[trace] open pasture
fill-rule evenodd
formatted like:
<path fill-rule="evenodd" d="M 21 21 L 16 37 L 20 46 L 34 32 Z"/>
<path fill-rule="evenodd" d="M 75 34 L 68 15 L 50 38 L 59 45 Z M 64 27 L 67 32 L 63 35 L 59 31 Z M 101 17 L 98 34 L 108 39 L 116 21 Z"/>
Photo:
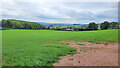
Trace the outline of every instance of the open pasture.
<path fill-rule="evenodd" d="M 49 66 L 53 65 L 53 63 L 57 62 L 60 58 L 58 57 L 63 56 L 68 54 L 72 54 L 76 53 L 76 49 L 71 47 L 67 46 L 69 44 L 65 43 L 60 43 L 59 41 L 65 40 L 66 41 L 72 40 L 77 41 L 85 41 L 97 43 L 102 42 L 117 42 L 118 40 L 118 30 L 116 29 L 114 30 L 107 30 L 89 31 L 64 31 L 46 30 L 3 30 L 2 33 L 2 49 L 3 55 L 2 53 L 3 63 L 2 61 L 3 66 Z"/>

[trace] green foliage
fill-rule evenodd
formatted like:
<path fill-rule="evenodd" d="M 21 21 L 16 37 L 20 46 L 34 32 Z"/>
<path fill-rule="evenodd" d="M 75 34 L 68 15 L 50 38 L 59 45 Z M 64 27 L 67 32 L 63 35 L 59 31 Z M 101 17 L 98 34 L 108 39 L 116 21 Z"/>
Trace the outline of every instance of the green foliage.
<path fill-rule="evenodd" d="M 5 28 L 18 29 L 33 29 L 37 30 L 38 29 L 44 29 L 45 27 L 44 26 L 40 24 L 35 22 L 31 22 L 18 20 L 8 19 L 6 20 L 2 19 L 2 27 Z"/>
<path fill-rule="evenodd" d="M 52 26 L 51 28 L 50 26 L 48 27 L 52 30 L 57 30 L 66 31 L 67 29 L 71 29 L 72 32 L 72 30 L 77 31 L 82 31 L 87 30 L 87 26 L 89 25 L 55 25 L 57 26 Z"/>
<path fill-rule="evenodd" d="M 108 43 L 104 43 L 104 46 L 108 46 Z"/>
<path fill-rule="evenodd" d="M 118 29 L 119 28 L 119 24 L 116 22 L 111 22 L 110 24 L 110 28 L 113 29 Z"/>
<path fill-rule="evenodd" d="M 110 26 L 109 22 L 107 21 L 106 20 L 103 24 L 102 22 L 100 26 L 101 30 L 103 30 L 108 29 Z"/>
<path fill-rule="evenodd" d="M 119 29 L 119 24 L 116 22 L 111 22 L 105 21 L 103 24 L 102 22 L 100 26 L 101 30 L 110 29 Z"/>
<path fill-rule="evenodd" d="M 89 22 L 88 29 L 91 30 L 97 30 L 98 28 L 98 24 L 94 23 L 94 22 L 90 23 Z"/>
<path fill-rule="evenodd" d="M 86 45 L 84 44 L 78 44 L 81 45 Z"/>

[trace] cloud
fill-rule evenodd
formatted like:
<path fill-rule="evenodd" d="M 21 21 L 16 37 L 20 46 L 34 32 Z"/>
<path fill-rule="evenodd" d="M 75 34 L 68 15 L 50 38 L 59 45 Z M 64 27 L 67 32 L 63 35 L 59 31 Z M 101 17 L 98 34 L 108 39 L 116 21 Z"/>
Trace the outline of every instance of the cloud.
<path fill-rule="evenodd" d="M 85 24 L 90 22 L 94 22 L 93 21 L 98 23 L 102 22 L 106 20 L 111 21 L 117 21 L 117 2 L 16 2 L 12 1 L 10 2 L 4 2 L 2 3 L 2 7 L 0 7 L 0 8 L 2 11 L 2 18 L 7 19 L 16 19 L 30 21 L 41 22 L 58 23 L 76 23 Z"/>
<path fill-rule="evenodd" d="M 1 0 L 1 2 L 12 2 L 10 1 L 19 2 L 119 2 L 119 0 Z"/>

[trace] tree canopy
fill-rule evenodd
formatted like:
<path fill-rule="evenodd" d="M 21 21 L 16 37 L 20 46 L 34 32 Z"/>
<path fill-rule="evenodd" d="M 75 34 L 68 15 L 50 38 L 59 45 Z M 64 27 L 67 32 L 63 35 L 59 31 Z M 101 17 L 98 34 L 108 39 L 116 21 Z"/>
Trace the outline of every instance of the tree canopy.
<path fill-rule="evenodd" d="M 110 28 L 113 29 L 118 29 L 119 28 L 119 24 L 116 22 L 111 22 L 110 24 Z"/>
<path fill-rule="evenodd" d="M 93 22 L 88 24 L 88 29 L 91 30 L 97 30 L 98 28 L 98 24 L 97 24 Z"/>
<path fill-rule="evenodd" d="M 101 23 L 100 27 L 102 31 L 103 30 L 107 29 L 111 26 L 110 25 L 108 21 L 104 21 L 106 22 Z"/>
<path fill-rule="evenodd" d="M 17 20 L 9 19 L 5 20 L 3 19 L 1 21 L 2 23 L 2 27 L 5 28 L 19 29 L 35 29 L 35 30 L 39 29 L 43 29 L 46 28 L 42 25 L 38 23 L 34 22 L 25 21 Z"/>

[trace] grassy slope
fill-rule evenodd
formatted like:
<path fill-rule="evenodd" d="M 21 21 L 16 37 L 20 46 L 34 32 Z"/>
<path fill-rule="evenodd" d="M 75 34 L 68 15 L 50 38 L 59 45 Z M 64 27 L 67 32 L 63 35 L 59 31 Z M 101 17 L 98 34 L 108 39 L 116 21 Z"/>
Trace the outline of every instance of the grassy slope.
<path fill-rule="evenodd" d="M 13 66 L 17 65 L 26 66 L 33 66 L 40 65 L 38 66 L 53 65 L 51 64 L 58 60 L 59 60 L 59 56 L 61 56 L 72 53 L 74 53 L 69 51 L 74 51 L 75 53 L 75 49 L 64 45 L 68 45 L 66 44 L 60 43 L 57 41 L 64 40 L 73 40 L 77 41 L 84 40 L 93 42 L 98 41 L 111 41 L 117 42 L 118 40 L 118 30 L 111 30 L 93 31 L 81 31 L 77 32 L 67 31 L 62 31 L 38 30 L 4 30 L 3 32 L 2 30 L 3 39 L 2 44 L 3 42 L 2 50 L 3 48 L 3 65 L 6 66 Z"/>

